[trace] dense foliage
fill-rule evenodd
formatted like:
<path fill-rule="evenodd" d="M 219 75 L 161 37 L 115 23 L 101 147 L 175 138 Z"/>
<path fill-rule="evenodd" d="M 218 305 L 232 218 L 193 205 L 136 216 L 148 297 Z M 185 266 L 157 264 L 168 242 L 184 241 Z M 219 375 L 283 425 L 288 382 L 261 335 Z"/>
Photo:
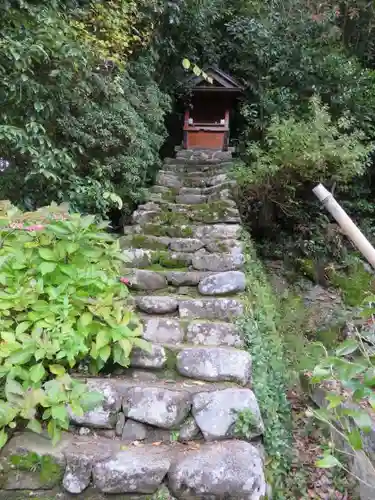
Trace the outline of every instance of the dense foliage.
<path fill-rule="evenodd" d="M 248 240 L 246 244 L 247 254 L 246 273 L 248 281 L 251 285 L 245 315 L 239 322 L 239 326 L 245 339 L 246 345 L 252 356 L 253 384 L 260 407 L 265 426 L 264 442 L 268 458 L 268 464 L 267 471 L 269 475 L 268 479 L 274 488 L 275 498 L 282 498 L 282 492 L 286 475 L 289 473 L 291 465 L 291 420 L 289 404 L 286 397 L 287 381 L 287 370 L 282 336 L 278 327 L 279 321 L 278 307 L 262 266 L 258 259 L 252 243 Z"/>
<path fill-rule="evenodd" d="M 12 2 L 13 8 L 0 5 L 0 28 L 4 35 L 0 42 L 0 78 L 1 121 L 0 121 L 0 155 L 9 161 L 8 169 L 1 175 L 0 191 L 16 203 L 32 208 L 54 201 L 69 201 L 74 208 L 85 212 L 104 214 L 113 207 L 141 199 L 143 189 L 158 166 L 158 151 L 164 139 L 163 115 L 169 107 L 169 98 L 160 91 L 152 76 L 154 64 L 152 56 L 140 55 L 136 62 L 126 61 L 126 56 L 131 50 L 128 46 L 144 40 L 134 24 L 134 4 L 130 16 L 119 15 L 129 7 L 126 1 L 111 2 L 112 8 L 104 12 L 100 4 L 92 7 L 93 10 L 65 7 L 64 2 Z M 90 4 L 83 3 L 86 9 L 91 9 Z M 149 37 L 149 28 L 146 30 L 145 39 Z"/>
<path fill-rule="evenodd" d="M 66 404 L 70 405 L 73 412 L 81 416 L 84 410 L 101 401 L 101 395 L 89 394 L 85 385 L 75 382 L 67 372 L 83 360 L 89 361 L 92 372 L 100 371 L 109 360 L 125 367 L 129 365 L 129 357 L 134 344 L 147 350 L 148 344 L 140 338 L 142 330 L 130 307 L 126 307 L 127 287 L 120 279 L 121 255 L 118 244 L 103 230 L 104 224 L 96 225 L 93 216 L 68 215 L 63 207 L 48 207 L 32 213 L 23 213 L 3 201 L 0 222 L 0 257 L 1 267 L 0 318 L 1 332 L 0 355 L 0 446 L 6 441 L 5 429 L 23 421 L 34 431 L 41 431 L 40 419 L 48 424 L 48 432 L 54 440 L 59 439 L 60 429 L 68 429 L 69 421 Z"/>

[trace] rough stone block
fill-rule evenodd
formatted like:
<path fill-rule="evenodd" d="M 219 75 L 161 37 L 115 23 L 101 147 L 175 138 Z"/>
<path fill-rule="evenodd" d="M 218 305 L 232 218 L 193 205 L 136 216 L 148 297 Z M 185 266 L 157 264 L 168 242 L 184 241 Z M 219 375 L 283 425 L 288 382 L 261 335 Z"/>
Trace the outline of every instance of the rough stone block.
<path fill-rule="evenodd" d="M 129 451 L 119 452 L 111 459 L 96 463 L 93 468 L 93 476 L 94 484 L 102 493 L 117 494 L 136 493 L 149 494 L 153 494 L 160 486 L 170 467 L 171 462 L 168 454 L 162 453 L 162 448 L 153 453 L 149 452 L 146 454 L 144 449 L 133 449 Z"/>
<path fill-rule="evenodd" d="M 177 356 L 177 369 L 180 374 L 187 377 L 197 379 L 216 382 L 221 381 L 230 381 L 245 385 L 250 382 L 251 374 L 251 356 L 245 351 L 220 347 L 203 347 L 201 348 L 196 347 L 184 349 Z"/>
<path fill-rule="evenodd" d="M 213 224 L 211 225 L 205 225 L 197 226 L 193 228 L 193 234 L 195 238 L 202 239 L 217 239 L 221 240 L 226 239 L 235 239 L 240 237 L 241 233 L 241 226 L 238 224 Z"/>
<path fill-rule="evenodd" d="M 170 243 L 170 248 L 172 251 L 181 252 L 194 252 L 199 250 L 203 248 L 204 244 L 201 240 L 197 239 L 189 238 L 175 238 L 177 239 L 172 239 Z"/>
<path fill-rule="evenodd" d="M 164 343 L 168 344 L 169 343 L 173 344 L 182 342 L 184 338 L 184 332 L 180 324 L 179 320 L 171 318 L 164 318 L 155 316 L 157 317 L 145 318 L 144 321 L 144 327 L 143 338 L 149 341 L 163 344 Z"/>
<path fill-rule="evenodd" d="M 228 499 L 239 500 L 260 500 L 266 495 L 266 484 L 261 459 L 259 453 L 255 447 L 248 443 L 239 441 L 225 442 L 208 444 L 193 452 L 186 455 L 181 454 L 171 467 L 168 474 L 168 483 L 172 493 L 180 500 Z"/>
<path fill-rule="evenodd" d="M 229 323 L 207 322 L 193 322 L 188 325 L 187 330 L 186 339 L 188 343 L 197 345 L 216 346 L 242 347 L 244 343 L 238 331 L 238 328 L 234 325 Z"/>
<path fill-rule="evenodd" d="M 232 437 L 244 437 L 235 434 L 235 425 L 237 418 L 237 413 L 245 410 L 251 412 L 253 419 L 253 423 L 246 438 L 253 438 L 261 435 L 264 431 L 264 426 L 257 401 L 253 392 L 249 389 L 228 388 L 223 390 L 195 394 L 193 397 L 193 405 L 192 412 L 196 422 L 203 434 L 205 439 L 209 441 L 224 439 Z"/>
<path fill-rule="evenodd" d="M 163 314 L 172 313 L 176 311 L 178 306 L 178 302 L 175 298 L 166 296 L 144 296 L 140 297 L 137 297 L 136 300 L 137 307 L 142 311 L 146 313 L 153 314 Z"/>
<path fill-rule="evenodd" d="M 164 368 L 167 362 L 167 356 L 164 347 L 159 345 L 151 344 L 150 347 L 150 352 L 139 348 L 134 348 L 131 353 L 130 366 L 136 368 L 145 368 L 160 369 Z"/>
<path fill-rule="evenodd" d="M 209 254 L 194 254 L 192 261 L 192 266 L 196 269 L 202 271 L 209 271 L 222 272 L 226 271 L 235 270 L 242 268 L 244 264 L 244 255 L 240 252 L 233 252 L 230 254 L 211 253 Z"/>
<path fill-rule="evenodd" d="M 229 321 L 233 320 L 237 317 L 242 315 L 243 311 L 243 307 L 242 303 L 234 299 L 226 298 L 218 298 L 216 299 L 201 299 L 181 301 L 179 305 L 179 313 L 181 318 L 192 319 L 212 319 Z"/>
<path fill-rule="evenodd" d="M 130 418 L 144 423 L 166 429 L 172 429 L 180 426 L 190 411 L 191 405 L 191 398 L 189 393 L 184 391 L 174 391 L 162 388 L 154 387 L 135 387 L 128 390 L 123 402 L 123 410 L 125 415 Z"/>

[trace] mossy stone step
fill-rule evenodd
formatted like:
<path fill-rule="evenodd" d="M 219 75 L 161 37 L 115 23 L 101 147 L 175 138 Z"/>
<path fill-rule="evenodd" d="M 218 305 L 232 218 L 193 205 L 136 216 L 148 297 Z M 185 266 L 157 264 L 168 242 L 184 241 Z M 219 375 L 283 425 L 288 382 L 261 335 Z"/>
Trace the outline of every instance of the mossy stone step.
<path fill-rule="evenodd" d="M 218 443 L 204 443 L 198 447 L 188 447 L 173 440 L 155 447 L 152 443 L 136 446 L 120 439 L 113 440 L 92 436 L 78 436 L 71 434 L 64 434 L 61 444 L 56 449 L 48 439 L 29 432 L 15 435 L 2 453 L 5 462 L 9 462 L 12 456 L 37 456 L 41 463 L 46 463 L 51 456 L 61 463 L 63 478 L 62 484 L 55 489 L 40 492 L 40 498 L 50 499 L 67 497 L 67 493 L 78 495 L 81 500 L 104 500 L 109 495 L 115 500 L 125 497 L 130 500 L 184 499 L 186 487 L 196 499 L 202 494 L 211 498 L 221 498 L 230 494 L 238 498 L 263 496 L 266 490 L 266 484 L 262 469 L 262 459 L 257 447 L 244 441 L 225 439 Z M 9 500 L 18 500 L 30 497 L 30 489 L 20 490 L 20 486 L 25 482 L 25 478 L 38 478 L 40 474 L 39 469 L 30 471 L 9 467 L 8 490 L 0 490 L 0 497 Z M 205 473 L 203 482 L 200 473 L 203 469 Z M 15 484 L 18 479 L 18 489 Z"/>
<path fill-rule="evenodd" d="M 176 317 L 154 316 L 145 314 L 140 316 L 143 324 L 143 338 L 153 343 L 157 343 L 167 345 L 180 345 L 184 343 L 190 344 L 193 346 L 205 346 L 218 347 L 222 346 L 242 348 L 244 343 L 241 337 L 237 326 L 226 322 L 193 320 L 194 321 L 185 321 Z"/>
<path fill-rule="evenodd" d="M 209 203 L 192 205 L 180 204 L 173 204 L 167 203 L 157 209 L 145 210 L 140 210 L 133 213 L 133 222 L 142 226 L 147 223 L 166 225 L 187 225 L 197 223 L 236 223 L 240 222 L 240 217 L 238 209 L 233 207 L 233 203 L 229 200 L 216 200 Z"/>
<path fill-rule="evenodd" d="M 192 263 L 193 253 L 181 252 L 176 252 L 165 250 L 154 250 L 134 248 L 130 248 L 123 251 L 123 255 L 126 260 L 126 268 L 137 268 L 146 270 L 181 269 L 187 270 Z"/>

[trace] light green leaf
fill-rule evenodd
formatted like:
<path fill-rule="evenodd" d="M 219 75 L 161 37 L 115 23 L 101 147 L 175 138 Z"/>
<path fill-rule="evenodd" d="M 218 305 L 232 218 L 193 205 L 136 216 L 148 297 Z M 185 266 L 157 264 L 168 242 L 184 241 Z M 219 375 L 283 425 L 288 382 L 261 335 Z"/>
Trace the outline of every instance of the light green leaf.
<path fill-rule="evenodd" d="M 52 364 L 54 365 L 49 365 L 49 371 L 54 374 L 59 376 L 63 376 L 66 372 L 65 368 L 63 366 L 56 364 Z"/>
<path fill-rule="evenodd" d="M 362 430 L 367 431 L 371 431 L 372 427 L 372 420 L 368 413 L 364 411 L 357 411 L 353 416 L 353 418 L 357 426 Z"/>
<path fill-rule="evenodd" d="M 91 313 L 90 312 L 86 312 L 82 314 L 79 321 L 80 321 L 80 324 L 84 327 L 86 327 L 92 323 L 93 317 Z"/>
<path fill-rule="evenodd" d="M 4 331 L 1 333 L 1 337 L 3 340 L 4 341 L 8 343 L 11 343 L 16 341 L 15 336 L 12 332 L 8 332 Z"/>
<path fill-rule="evenodd" d="M 328 454 L 321 459 L 317 461 L 316 461 L 315 465 L 319 468 L 331 468 L 339 466 L 341 466 L 340 462 L 332 455 Z"/>
<path fill-rule="evenodd" d="M 111 335 L 109 331 L 105 330 L 100 330 L 96 338 L 96 348 L 98 351 L 103 347 L 109 344 L 109 343 L 111 339 Z"/>
<path fill-rule="evenodd" d="M 68 254 L 70 254 L 74 253 L 79 249 L 79 245 L 76 243 L 72 242 L 68 242 L 66 245 L 66 250 Z"/>
<path fill-rule="evenodd" d="M 63 405 L 59 405 L 57 406 L 53 406 L 51 409 L 51 415 L 53 419 L 58 420 L 63 422 L 67 420 L 68 418 L 68 413 L 66 407 Z"/>
<path fill-rule="evenodd" d="M 8 377 L 6 381 L 5 389 L 5 393 L 7 398 L 9 401 L 15 398 L 13 397 L 15 396 L 23 396 L 24 394 L 24 390 L 21 385 L 20 383 L 15 380 Z"/>
<path fill-rule="evenodd" d="M 104 397 L 105 396 L 100 393 L 95 391 L 90 391 L 82 396 L 80 403 L 84 411 L 89 411 L 93 410 L 102 404 Z"/>
<path fill-rule="evenodd" d="M 329 402 L 328 409 L 333 409 L 340 405 L 344 400 L 345 399 L 341 396 L 337 394 L 328 394 L 327 393 L 326 398 Z"/>
<path fill-rule="evenodd" d="M 56 259 L 54 252 L 51 249 L 47 248 L 39 248 L 39 254 L 42 259 L 48 261 L 55 261 Z"/>
<path fill-rule="evenodd" d="M 374 394 L 370 396 L 369 399 L 369 403 L 374 410 L 375 408 L 375 394 Z"/>
<path fill-rule="evenodd" d="M 347 340 L 341 344 L 339 346 L 336 350 L 336 355 L 341 357 L 342 356 L 346 356 L 354 352 L 358 349 L 358 342 L 353 339 L 348 339 L 350 340 Z"/>
<path fill-rule="evenodd" d="M 23 333 L 30 327 L 31 323 L 27 321 L 25 321 L 20 323 L 19 323 L 16 328 L 15 333 L 16 331 L 16 335 L 19 335 Z"/>
<path fill-rule="evenodd" d="M 349 442 L 355 451 L 360 450 L 361 450 L 363 446 L 362 441 L 361 435 L 358 429 L 353 429 L 352 431 L 347 434 L 347 437 Z"/>
<path fill-rule="evenodd" d="M 52 440 L 52 443 L 54 447 L 60 440 L 61 438 L 61 429 L 57 426 L 55 421 L 51 420 L 48 425 L 47 428 L 48 433 Z"/>
<path fill-rule="evenodd" d="M 79 417 L 83 417 L 84 416 L 84 412 L 80 404 L 77 402 L 72 401 L 70 404 L 70 407 L 73 414 Z"/>
<path fill-rule="evenodd" d="M 54 262 L 43 262 L 39 267 L 40 271 L 43 276 L 51 273 L 56 269 L 56 265 L 58 265 Z"/>
<path fill-rule="evenodd" d="M 111 353 L 111 349 L 109 345 L 107 345 L 103 347 L 99 350 L 99 356 L 105 363 L 109 358 Z"/>
<path fill-rule="evenodd" d="M 0 449 L 4 447 L 8 440 L 8 436 L 4 429 L 1 429 L 0 432 Z"/>
<path fill-rule="evenodd" d="M 330 369 L 319 366 L 316 366 L 313 371 L 312 375 L 311 380 L 312 383 L 316 383 L 326 379 L 330 377 L 332 375 Z"/>
<path fill-rule="evenodd" d="M 41 434 L 42 432 L 42 427 L 39 421 L 38 421 L 34 419 L 30 420 L 27 426 L 27 428 L 34 432 L 34 433 Z"/>
<path fill-rule="evenodd" d="M 30 379 L 35 383 L 40 382 L 43 378 L 45 376 L 46 372 L 41 362 L 38 364 L 33 366 L 30 370 Z"/>
<path fill-rule="evenodd" d="M 152 351 L 152 346 L 149 342 L 145 340 L 140 338 L 134 337 L 132 340 L 133 345 L 138 347 L 143 350 L 149 353 L 153 352 Z"/>
<path fill-rule="evenodd" d="M 123 351 L 123 354 L 127 357 L 129 357 L 130 354 L 132 349 L 132 345 L 130 341 L 128 339 L 124 338 L 119 341 L 119 345 L 120 345 Z"/>

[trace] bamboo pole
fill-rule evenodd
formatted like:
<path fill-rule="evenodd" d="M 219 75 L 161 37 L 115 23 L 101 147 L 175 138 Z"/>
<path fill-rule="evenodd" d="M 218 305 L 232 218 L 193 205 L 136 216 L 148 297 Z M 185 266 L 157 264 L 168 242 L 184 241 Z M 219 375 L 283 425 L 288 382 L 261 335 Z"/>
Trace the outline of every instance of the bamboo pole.
<path fill-rule="evenodd" d="M 313 190 L 313 192 L 322 204 L 334 218 L 339 225 L 345 235 L 349 238 L 370 264 L 375 270 L 375 249 L 338 203 L 333 196 L 322 184 L 318 184 Z"/>

